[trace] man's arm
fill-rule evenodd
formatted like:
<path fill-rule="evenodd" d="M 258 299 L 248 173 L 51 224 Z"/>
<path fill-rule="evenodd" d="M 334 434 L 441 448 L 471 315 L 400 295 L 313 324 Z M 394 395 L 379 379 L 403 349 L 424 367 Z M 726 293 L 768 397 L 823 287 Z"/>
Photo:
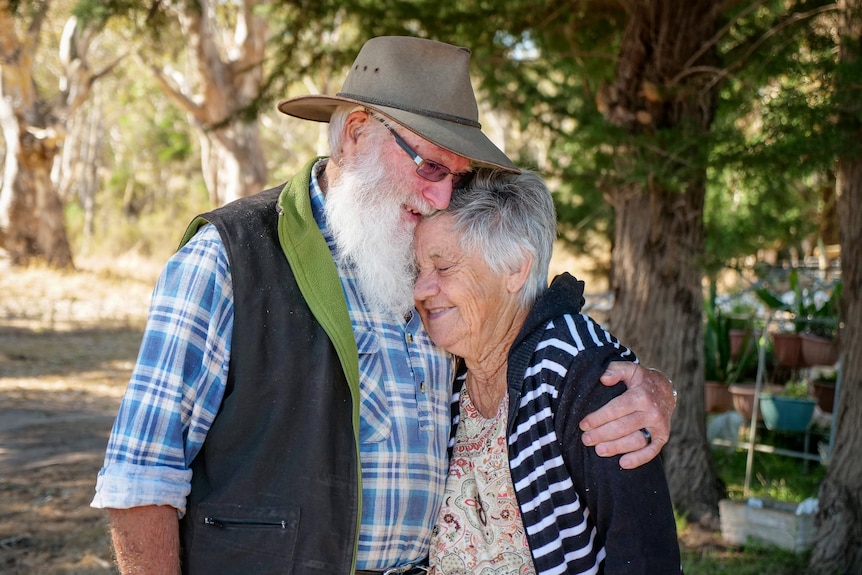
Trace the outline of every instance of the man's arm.
<path fill-rule="evenodd" d="M 600 409 L 584 418 L 580 423 L 580 428 L 584 431 L 583 440 L 586 445 L 596 447 L 596 453 L 605 457 L 624 454 L 619 463 L 624 469 L 633 469 L 655 458 L 669 439 L 671 418 L 675 407 L 675 393 L 671 381 L 659 371 L 645 368 L 635 363 L 618 361 L 610 363 L 600 381 L 605 385 L 614 385 L 621 381 L 626 384 L 627 390 Z M 647 429 L 651 437 L 651 442 L 647 443 L 646 438 L 640 429 Z"/>
<path fill-rule="evenodd" d="M 145 506 L 128 509 L 109 509 L 109 515 L 112 539 L 120 572 L 124 575 L 172 575 L 180 573 L 178 516 L 175 508 L 168 506 Z"/>

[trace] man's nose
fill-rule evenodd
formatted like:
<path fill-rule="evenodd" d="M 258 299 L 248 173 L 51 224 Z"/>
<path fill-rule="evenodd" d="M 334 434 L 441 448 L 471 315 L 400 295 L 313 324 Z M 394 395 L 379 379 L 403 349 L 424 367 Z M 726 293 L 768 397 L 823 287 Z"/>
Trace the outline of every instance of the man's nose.
<path fill-rule="evenodd" d="M 442 210 L 446 208 L 450 201 L 453 189 L 452 182 L 452 176 L 449 175 L 438 182 L 430 182 L 423 188 L 422 195 L 436 210 Z"/>

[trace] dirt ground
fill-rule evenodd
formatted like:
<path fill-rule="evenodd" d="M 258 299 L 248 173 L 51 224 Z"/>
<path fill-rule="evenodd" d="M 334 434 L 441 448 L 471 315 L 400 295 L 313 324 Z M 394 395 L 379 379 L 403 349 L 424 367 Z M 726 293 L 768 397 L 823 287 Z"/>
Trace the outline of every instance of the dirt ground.
<path fill-rule="evenodd" d="M 92 575 L 115 572 L 104 513 L 89 506 L 111 425 L 135 358 L 155 273 L 140 262 L 128 262 L 110 271 L 94 269 L 62 274 L 44 269 L 13 270 L 0 261 L 0 479 L 0 573 L 37 575 L 70 574 Z"/>
<path fill-rule="evenodd" d="M 158 271 L 158 264 L 133 260 L 115 260 L 110 266 L 79 260 L 77 272 L 59 273 L 42 268 L 12 269 L 0 261 L 0 481 L 0 573 L 14 575 L 91 575 L 115 573 L 105 514 L 89 506 L 111 425 L 137 353 L 151 290 Z M 722 549 L 722 542 L 713 534 L 689 529 L 680 538 L 685 548 Z"/>

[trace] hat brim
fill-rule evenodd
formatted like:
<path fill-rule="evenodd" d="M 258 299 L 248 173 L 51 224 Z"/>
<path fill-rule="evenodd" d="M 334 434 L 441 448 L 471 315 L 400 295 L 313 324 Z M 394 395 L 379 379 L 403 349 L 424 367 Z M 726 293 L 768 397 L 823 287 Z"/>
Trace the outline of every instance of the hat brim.
<path fill-rule="evenodd" d="M 365 102 L 339 96 L 307 95 L 281 101 L 277 107 L 284 114 L 312 121 L 328 122 L 337 107 L 350 103 L 363 106 L 381 113 L 407 128 L 419 136 L 452 153 L 469 159 L 477 166 L 498 168 L 509 172 L 520 173 L 520 171 L 509 159 L 479 128 L 455 122 L 413 113 L 397 108 L 369 104 Z"/>

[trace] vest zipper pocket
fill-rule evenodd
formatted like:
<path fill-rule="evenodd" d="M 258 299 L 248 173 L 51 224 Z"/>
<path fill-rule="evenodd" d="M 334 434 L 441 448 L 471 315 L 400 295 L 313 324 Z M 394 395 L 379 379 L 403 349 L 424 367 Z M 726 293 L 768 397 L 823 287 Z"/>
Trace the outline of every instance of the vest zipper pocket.
<path fill-rule="evenodd" d="M 220 519 L 212 517 L 204 517 L 204 525 L 220 528 L 239 528 L 248 527 L 252 528 L 257 527 L 277 527 L 286 530 L 288 522 L 284 520 L 253 520 L 231 519 Z"/>

